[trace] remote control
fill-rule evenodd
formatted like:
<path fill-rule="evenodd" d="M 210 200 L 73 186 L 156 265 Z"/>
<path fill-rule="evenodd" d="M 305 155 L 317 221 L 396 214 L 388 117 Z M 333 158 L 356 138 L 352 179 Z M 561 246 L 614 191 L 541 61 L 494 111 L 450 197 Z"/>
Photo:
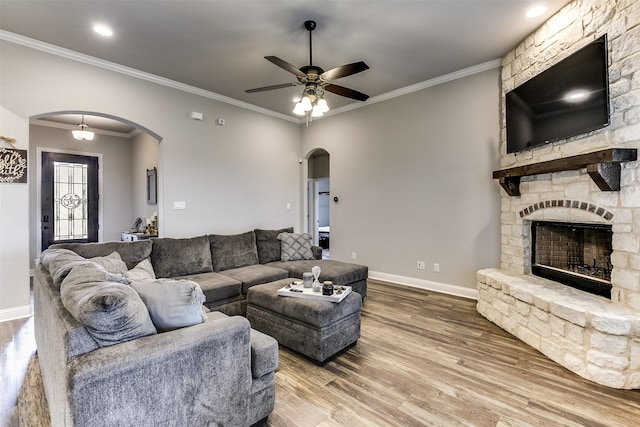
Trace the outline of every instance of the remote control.
<path fill-rule="evenodd" d="M 304 290 L 293 288 L 291 288 L 290 291 L 293 292 L 297 292 L 302 293 L 303 291 Z"/>

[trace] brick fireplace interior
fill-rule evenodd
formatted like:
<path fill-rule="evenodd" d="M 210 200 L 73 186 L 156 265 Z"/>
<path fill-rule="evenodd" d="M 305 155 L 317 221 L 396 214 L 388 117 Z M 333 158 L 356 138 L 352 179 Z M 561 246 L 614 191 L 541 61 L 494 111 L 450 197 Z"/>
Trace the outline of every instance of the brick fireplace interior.
<path fill-rule="evenodd" d="M 531 226 L 531 235 L 532 243 L 531 260 L 532 274 L 547 278 L 575 288 L 611 299 L 611 274 L 612 232 L 609 225 L 538 221 L 532 221 Z"/>

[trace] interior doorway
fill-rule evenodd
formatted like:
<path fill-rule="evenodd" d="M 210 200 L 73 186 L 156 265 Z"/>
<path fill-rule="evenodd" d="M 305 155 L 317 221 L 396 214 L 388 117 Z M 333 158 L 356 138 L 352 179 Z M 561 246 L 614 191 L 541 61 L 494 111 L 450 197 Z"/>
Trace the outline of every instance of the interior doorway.
<path fill-rule="evenodd" d="M 330 255 L 330 244 L 331 240 L 330 219 L 330 157 L 327 151 L 320 149 L 313 152 L 308 159 L 308 184 L 307 188 L 308 194 L 308 221 L 309 219 L 308 229 L 312 236 L 315 245 L 322 247 L 323 251 L 323 259 L 329 259 Z"/>

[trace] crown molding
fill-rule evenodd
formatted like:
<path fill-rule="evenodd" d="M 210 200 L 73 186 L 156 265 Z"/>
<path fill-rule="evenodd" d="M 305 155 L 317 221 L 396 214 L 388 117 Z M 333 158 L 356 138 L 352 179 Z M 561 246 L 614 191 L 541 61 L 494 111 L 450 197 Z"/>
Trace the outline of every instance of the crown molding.
<path fill-rule="evenodd" d="M 226 96 L 185 84 L 169 79 L 87 55 L 0 29 L 0 40 L 4 40 L 61 57 L 101 68 L 168 87 L 214 100 L 298 124 L 304 124 L 307 120 L 293 117 Z M 501 59 L 496 59 L 418 83 L 373 97 L 362 103 L 354 103 L 330 110 L 325 116 L 314 119 L 319 120 L 325 118 L 412 93 L 431 87 L 493 69 L 501 67 Z"/>
<path fill-rule="evenodd" d="M 111 71 L 189 93 L 222 102 L 231 105 L 299 124 L 300 120 L 293 117 L 219 94 L 152 74 L 70 50 L 44 42 L 26 37 L 13 33 L 4 30 L 0 30 L 0 39 L 54 55 Z"/>
<path fill-rule="evenodd" d="M 333 109 L 324 116 L 328 116 L 341 113 L 359 108 L 416 92 L 435 86 L 466 77 L 486 71 L 501 67 L 501 59 L 495 59 L 480 64 L 469 67 L 447 74 L 382 94 L 371 98 L 364 103 L 356 104 L 356 103 Z"/>

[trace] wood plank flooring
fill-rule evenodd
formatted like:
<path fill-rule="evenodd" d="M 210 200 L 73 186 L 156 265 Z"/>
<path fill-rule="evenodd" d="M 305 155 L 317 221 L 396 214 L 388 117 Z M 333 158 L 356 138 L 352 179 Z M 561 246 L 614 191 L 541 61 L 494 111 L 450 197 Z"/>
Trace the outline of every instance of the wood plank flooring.
<path fill-rule="evenodd" d="M 276 374 L 276 407 L 265 425 L 276 427 L 285 426 L 495 426 L 499 427 L 530 426 L 630 426 L 640 425 L 640 392 L 616 390 L 592 383 L 573 374 L 477 314 L 474 301 L 402 286 L 371 281 L 362 313 L 362 336 L 358 343 L 334 359 L 320 366 L 284 348 L 280 348 L 280 367 Z M 35 350 L 32 319 L 0 323 L 0 344 L 2 348 L 0 359 L 0 426 L 5 426 L 18 392 L 30 356 Z"/>
<path fill-rule="evenodd" d="M 280 349 L 280 368 L 276 375 L 276 407 L 267 424 L 271 426 L 501 426 L 640 426 L 640 392 L 615 390 L 582 379 L 477 314 L 474 301 L 402 286 L 370 281 L 362 315 L 362 337 L 354 347 L 323 366 L 319 366 L 285 349 Z"/>

